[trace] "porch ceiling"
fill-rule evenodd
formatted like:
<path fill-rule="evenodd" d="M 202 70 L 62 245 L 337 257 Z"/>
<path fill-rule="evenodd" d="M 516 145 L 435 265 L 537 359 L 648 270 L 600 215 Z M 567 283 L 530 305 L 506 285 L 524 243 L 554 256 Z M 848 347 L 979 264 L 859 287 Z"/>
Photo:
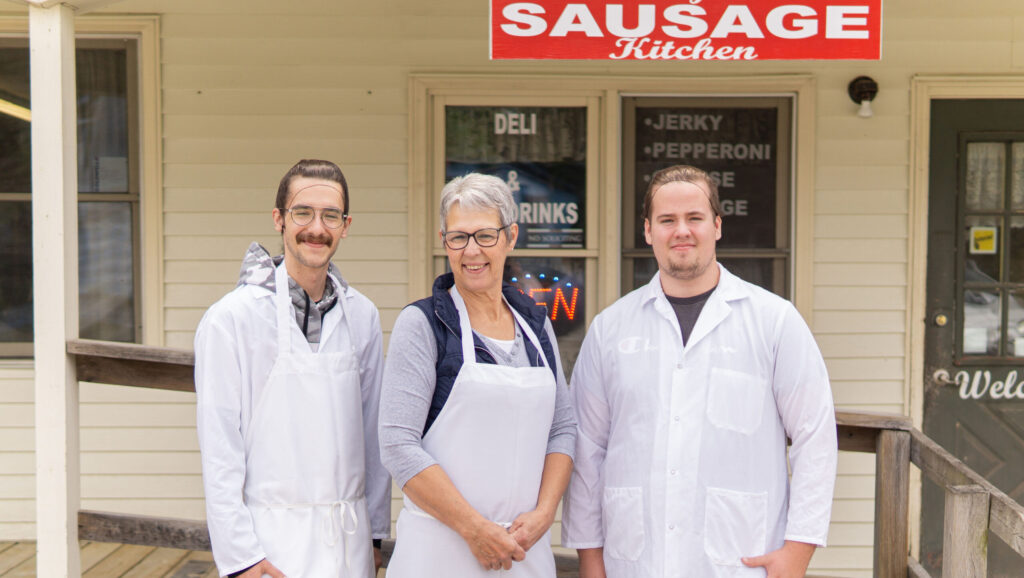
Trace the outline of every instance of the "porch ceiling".
<path fill-rule="evenodd" d="M 60 4 L 66 5 L 74 9 L 78 15 L 80 14 L 116 3 L 120 0 L 10 0 L 8 1 L 23 5 L 27 5 L 48 8 Z"/>

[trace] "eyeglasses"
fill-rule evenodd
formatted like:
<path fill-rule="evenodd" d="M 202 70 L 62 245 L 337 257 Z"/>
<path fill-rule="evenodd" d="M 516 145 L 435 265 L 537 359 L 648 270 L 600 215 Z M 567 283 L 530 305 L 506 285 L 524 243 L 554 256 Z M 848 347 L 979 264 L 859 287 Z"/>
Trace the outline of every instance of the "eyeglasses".
<path fill-rule="evenodd" d="M 313 207 L 301 205 L 284 210 L 289 213 L 294 224 L 298 226 L 308 226 L 313 220 L 319 210 L 321 220 L 326 227 L 332 229 L 336 229 L 343 226 L 347 220 L 348 216 L 338 209 L 332 208 L 315 209 Z"/>
<path fill-rule="evenodd" d="M 507 225 L 499 228 L 486 228 L 478 230 L 474 233 L 470 233 L 459 231 L 451 231 L 443 233 L 443 239 L 447 248 L 454 250 L 461 250 L 468 246 L 469 240 L 472 237 L 480 247 L 491 247 L 496 245 L 500 237 L 500 232 L 509 227 Z"/>

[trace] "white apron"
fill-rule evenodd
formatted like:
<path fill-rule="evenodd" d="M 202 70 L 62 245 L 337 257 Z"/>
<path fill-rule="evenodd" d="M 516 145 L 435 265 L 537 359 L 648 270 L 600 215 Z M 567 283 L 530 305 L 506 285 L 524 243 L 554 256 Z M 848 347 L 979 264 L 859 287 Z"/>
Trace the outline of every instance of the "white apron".
<path fill-rule="evenodd" d="M 519 314 L 510 307 L 516 321 L 544 360 L 545 366 L 516 368 L 476 362 L 472 330 L 465 304 L 454 286 L 450 292 L 460 316 L 463 363 L 446 403 L 422 441 L 423 449 L 436 460 L 471 506 L 488 519 L 506 527 L 520 514 L 536 508 L 554 409 L 556 384 L 538 339 Z M 510 570 L 489 571 L 480 565 L 467 544 L 457 533 L 425 512 L 407 497 L 398 519 L 396 548 L 388 566 L 387 578 L 463 578 L 505 576 L 520 578 L 553 578 L 556 572 L 548 532 L 528 551 L 524 561 L 514 562 Z"/>
<path fill-rule="evenodd" d="M 326 322 L 319 352 L 313 353 L 293 317 L 286 269 L 283 263 L 276 269 L 276 305 L 279 353 L 254 413 L 246 442 L 246 474 L 244 498 L 253 518 L 255 531 L 269 561 L 290 578 L 369 577 L 374 573 L 368 512 L 366 504 L 362 404 L 357 358 L 351 343 L 345 351 L 329 352 L 325 346 L 329 332 Z M 336 306 L 340 310 L 332 325 L 342 324 L 344 315 L 341 295 Z"/>

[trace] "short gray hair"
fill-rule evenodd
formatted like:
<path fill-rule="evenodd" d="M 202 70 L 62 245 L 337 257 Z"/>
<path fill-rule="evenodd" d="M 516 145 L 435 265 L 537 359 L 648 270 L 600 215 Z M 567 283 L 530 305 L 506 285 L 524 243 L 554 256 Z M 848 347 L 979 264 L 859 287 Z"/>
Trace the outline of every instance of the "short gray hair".
<path fill-rule="evenodd" d="M 498 210 L 501 227 L 507 227 L 514 222 L 516 208 L 514 198 L 511 191 L 506 183 L 498 177 L 476 173 L 470 173 L 463 176 L 454 178 L 446 184 L 441 193 L 440 207 L 441 231 L 446 232 L 446 219 L 451 208 L 457 204 L 465 209 L 478 211 L 491 210 Z M 506 228 L 505 234 L 510 241 L 512 232 Z"/>

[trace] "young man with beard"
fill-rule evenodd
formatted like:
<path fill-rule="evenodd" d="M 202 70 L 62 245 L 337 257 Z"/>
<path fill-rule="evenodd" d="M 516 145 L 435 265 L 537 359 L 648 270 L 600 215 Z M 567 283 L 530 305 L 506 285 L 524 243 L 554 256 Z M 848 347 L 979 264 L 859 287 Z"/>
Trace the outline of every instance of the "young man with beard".
<path fill-rule="evenodd" d="M 579 549 L 581 578 L 719 577 L 803 577 L 815 547 L 825 546 L 836 470 L 837 446 L 833 404 L 826 368 L 810 331 L 790 302 L 732 275 L 717 262 L 715 247 L 723 232 L 717 187 L 707 173 L 693 167 L 675 166 L 654 173 L 644 201 L 644 231 L 660 269 L 648 285 L 630 293 L 594 318 L 570 380 L 578 419 L 575 471 L 563 506 L 563 545 Z M 787 461 L 787 437 L 793 441 Z"/>
<path fill-rule="evenodd" d="M 327 161 L 303 160 L 290 169 L 281 181 L 273 214 L 275 229 L 283 235 L 284 255 L 275 258 L 255 242 L 248 248 L 237 288 L 207 310 L 195 337 L 197 418 L 209 528 L 215 561 L 222 576 L 290 578 L 327 576 L 369 578 L 380 564 L 379 539 L 388 536 L 390 520 L 390 479 L 379 458 L 377 431 L 382 364 L 382 336 L 377 308 L 367 298 L 347 284 L 331 261 L 350 225 L 348 187 L 340 168 Z"/>

